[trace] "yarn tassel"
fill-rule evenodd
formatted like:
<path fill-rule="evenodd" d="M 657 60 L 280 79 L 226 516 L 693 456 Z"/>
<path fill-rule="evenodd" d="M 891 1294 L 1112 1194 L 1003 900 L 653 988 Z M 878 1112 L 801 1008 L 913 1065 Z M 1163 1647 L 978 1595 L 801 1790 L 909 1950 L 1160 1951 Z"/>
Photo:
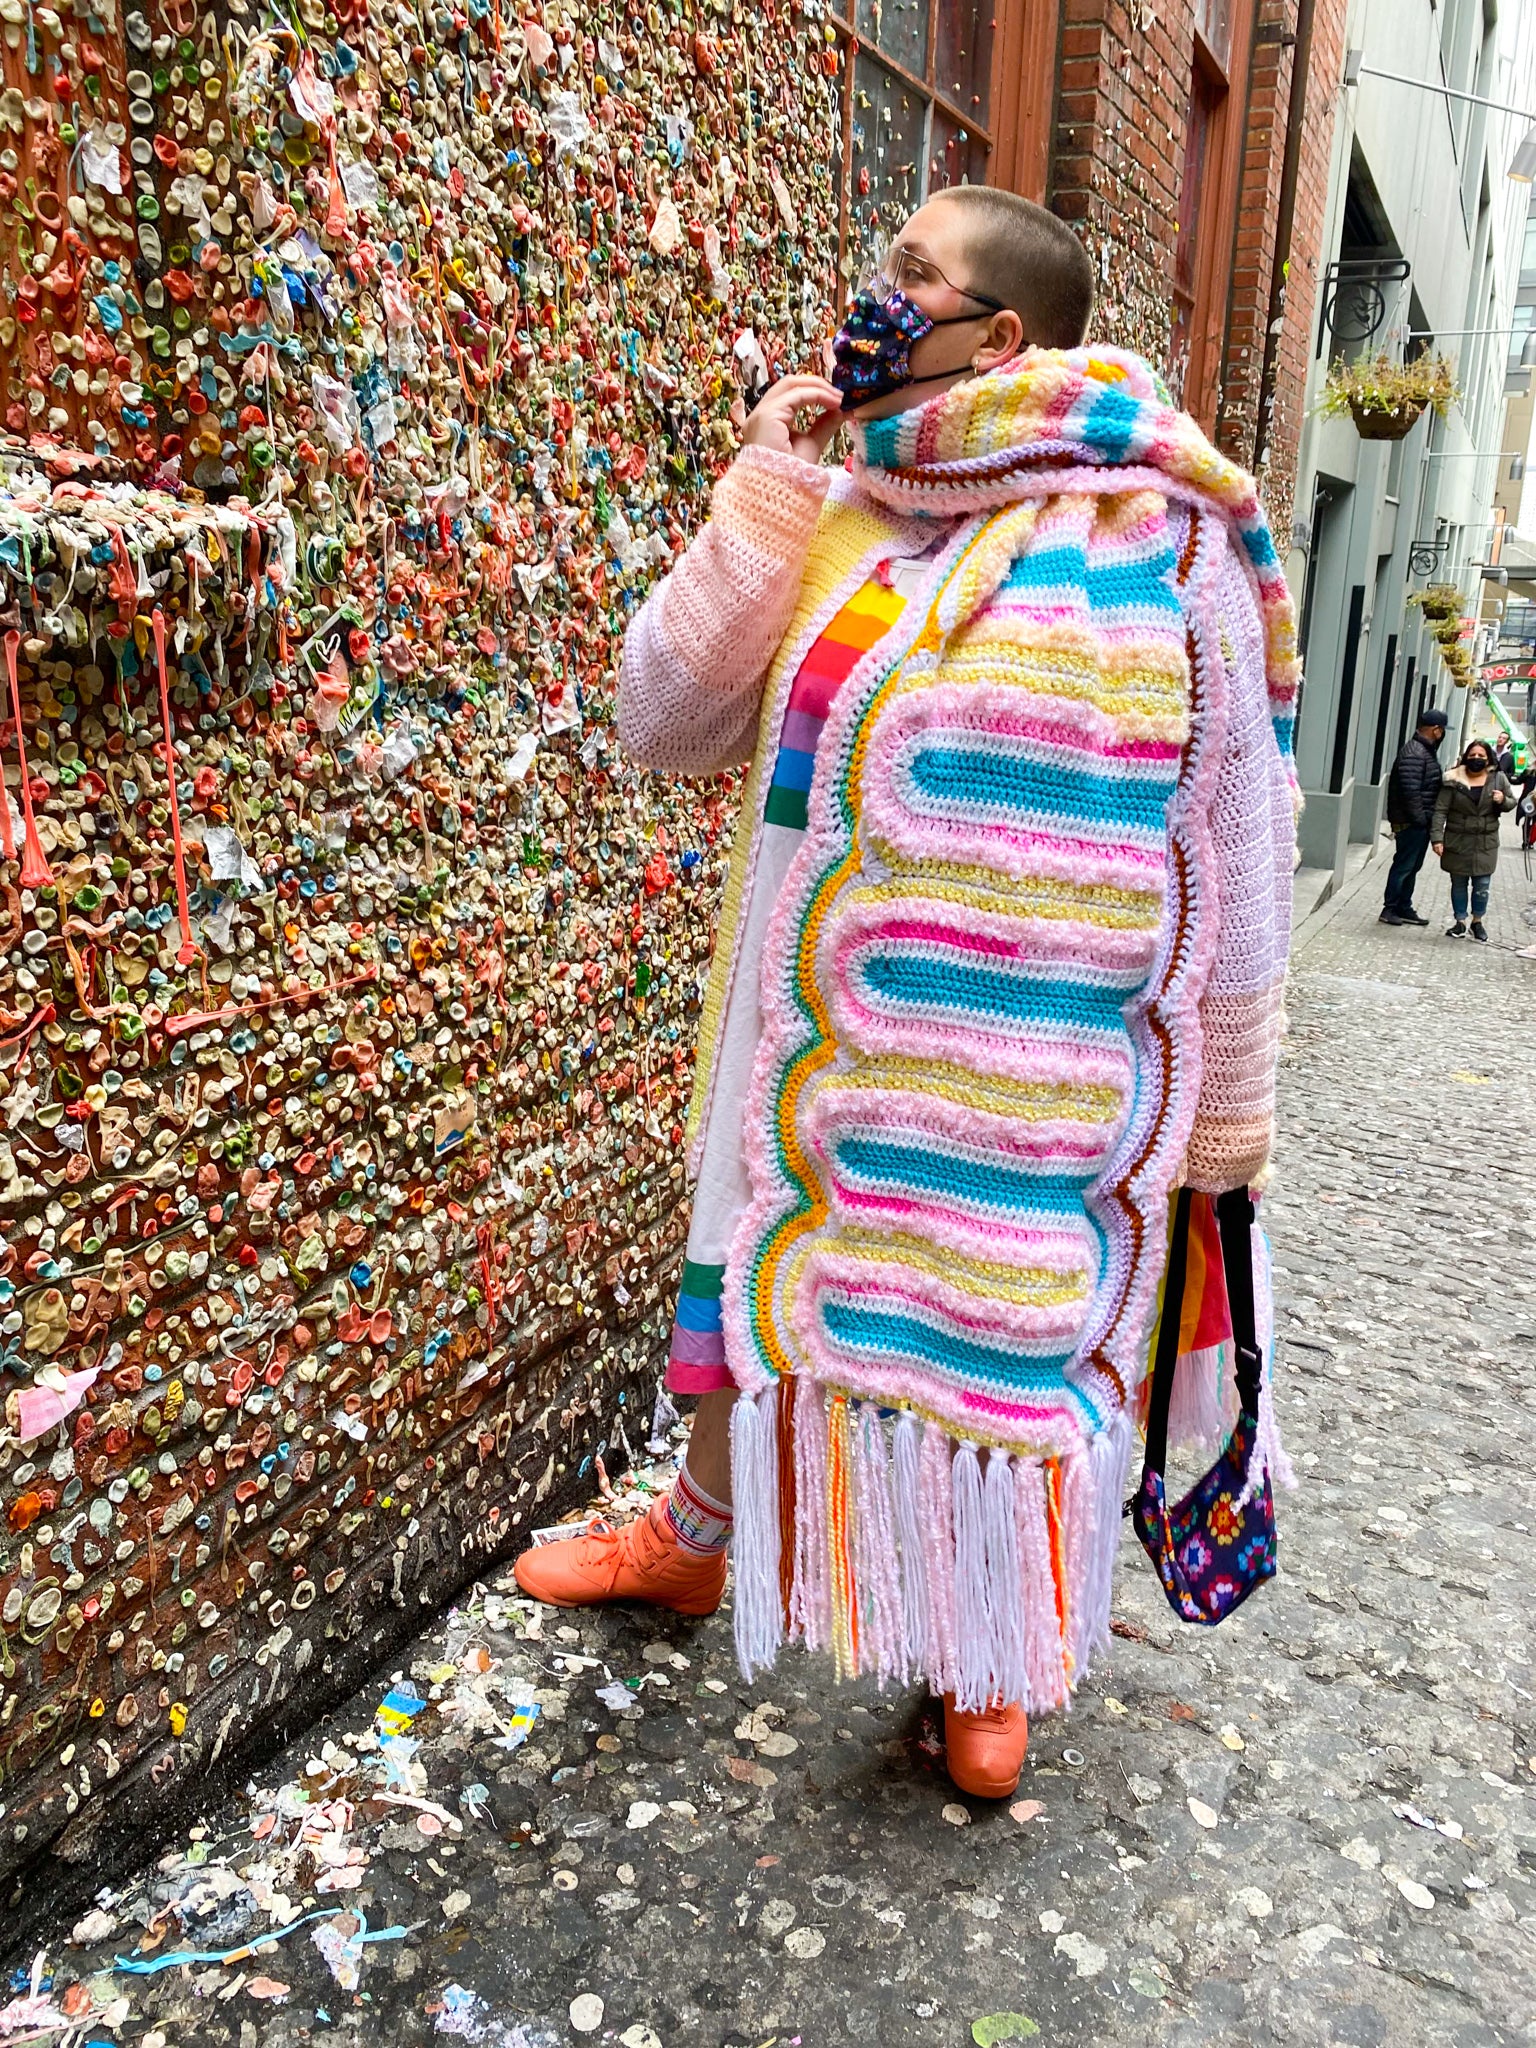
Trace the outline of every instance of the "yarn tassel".
<path fill-rule="evenodd" d="M 953 1509 L 956 1661 L 953 1686 L 957 1707 L 966 1712 L 982 1711 L 990 1702 L 991 1652 L 983 1513 L 983 1478 L 976 1445 L 963 1441 L 953 1456 L 951 1467 Z"/>
<path fill-rule="evenodd" d="M 1177 1362 L 1169 1406 L 1168 1443 L 1170 1450 L 1193 1446 L 1214 1454 L 1223 1440 L 1222 1391 L 1224 1370 L 1228 1365 L 1229 1344 L 1217 1344 L 1181 1354 Z"/>
<path fill-rule="evenodd" d="M 1266 1471 L 1273 1483 L 1293 1492 L 1299 1483 L 1280 1436 L 1273 1398 L 1273 1371 L 1275 1346 L 1270 1248 L 1264 1231 L 1256 1227 L 1253 1232 L 1254 1284 L 1256 1335 L 1263 1359 L 1256 1440 L 1245 1487 L 1236 1507 L 1245 1507 Z"/>
<path fill-rule="evenodd" d="M 851 1461 L 847 1397 L 835 1393 L 828 1404 L 827 1509 L 831 1582 L 831 1618 L 835 1676 L 838 1681 L 857 1675 L 859 1664 L 857 1589 L 854 1568 L 853 1504 L 850 1467 Z"/>
<path fill-rule="evenodd" d="M 1091 1469 L 1086 1452 L 1075 1449 L 1063 1462 L 1060 1494 L 1064 1585 L 1066 1590 L 1066 1632 L 1075 1683 L 1086 1671 L 1088 1651 L 1088 1595 L 1094 1532 L 1094 1508 Z"/>
<path fill-rule="evenodd" d="M 789 1627 L 789 1638 L 816 1652 L 830 1647 L 832 1636 L 827 1517 L 827 1423 L 825 1395 L 821 1384 L 806 1374 L 797 1376 L 794 1418 L 795 1556 Z"/>
<path fill-rule="evenodd" d="M 957 1683 L 956 1632 L 956 1590 L 950 1441 L 938 1424 L 930 1422 L 924 1430 L 920 1468 L 920 1511 L 927 1584 L 928 1624 L 925 1658 L 928 1681 L 934 1691 L 942 1694 L 954 1691 Z"/>
<path fill-rule="evenodd" d="M 1039 1460 L 1020 1460 L 1015 1467 L 1015 1515 L 1025 1616 L 1025 1658 L 1030 1712 L 1050 1711 L 1065 1702 L 1067 1688 L 1055 1587 L 1051 1568 L 1044 1471 Z"/>
<path fill-rule="evenodd" d="M 861 1670 L 873 1674 L 880 1689 L 905 1677 L 907 1662 L 900 1569 L 891 1496 L 890 1472 L 883 1426 L 876 1408 L 867 1403 L 859 1405 L 853 1430 L 855 1573 L 859 1594 L 859 1638 Z"/>
<path fill-rule="evenodd" d="M 778 1466 L 775 1388 L 756 1396 L 742 1395 L 733 1406 L 731 1428 L 732 1492 L 735 1514 L 733 1551 L 735 1640 L 740 1668 L 748 1683 L 759 1673 L 773 1668 L 784 1633 L 779 1580 Z"/>
<path fill-rule="evenodd" d="M 893 1436 L 893 1491 L 901 1558 L 901 1591 L 906 1659 L 905 1676 L 922 1671 L 928 1641 L 929 1607 L 921 1518 L 921 1490 L 920 1459 L 922 1439 L 921 1427 L 910 1413 L 899 1414 Z"/>
<path fill-rule="evenodd" d="M 1094 1524 L 1092 1550 L 1078 1653 L 1080 1668 L 1085 1670 L 1094 1654 L 1108 1649 L 1115 1561 L 1123 1525 L 1123 1505 L 1133 1433 L 1129 1418 L 1122 1410 L 1093 1439 L 1089 1450 Z"/>
<path fill-rule="evenodd" d="M 799 1377 L 789 1373 L 778 1380 L 775 1409 L 779 1482 L 779 1519 L 780 1541 L 779 1560 L 781 1608 L 787 1628 L 791 1612 L 796 1546 L 796 1467 L 794 1455 L 794 1411 Z"/>
<path fill-rule="evenodd" d="M 988 1451 L 984 1468 L 974 1444 L 962 1443 L 954 1455 L 952 1470 L 955 1549 L 956 1674 L 954 1693 L 962 1711 L 981 1711 L 995 1701 L 1020 1702 L 1027 1696 L 1022 1590 L 1014 1522 L 1014 1482 L 1007 1453 Z"/>
<path fill-rule="evenodd" d="M 1028 1695 L 1023 1589 L 1016 1528 L 1015 1479 L 1012 1461 L 1007 1454 L 994 1448 L 988 1455 L 984 1477 L 984 1510 L 988 1595 L 992 1634 L 991 1696 L 1009 1703 L 1024 1703 Z"/>

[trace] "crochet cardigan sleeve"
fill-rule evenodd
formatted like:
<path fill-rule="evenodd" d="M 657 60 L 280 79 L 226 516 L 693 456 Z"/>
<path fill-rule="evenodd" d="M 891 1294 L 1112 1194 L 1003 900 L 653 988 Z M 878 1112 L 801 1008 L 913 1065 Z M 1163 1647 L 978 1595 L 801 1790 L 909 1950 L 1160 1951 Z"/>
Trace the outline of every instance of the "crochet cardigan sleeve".
<path fill-rule="evenodd" d="M 748 445 L 715 487 L 708 522 L 636 615 L 626 634 L 619 684 L 618 731 L 623 750 L 643 766 L 690 775 L 708 774 L 745 761 L 751 754 L 764 678 L 792 617 L 805 559 L 833 473 L 796 458 Z"/>
<path fill-rule="evenodd" d="M 1202 1076 L 1186 1165 L 1186 1180 L 1195 1190 L 1214 1193 L 1260 1180 L 1267 1165 L 1273 1135 L 1276 1073 L 1283 1020 L 1283 996 L 1290 933 L 1296 816 L 1290 782 L 1272 729 L 1265 673 L 1263 624 L 1252 580 L 1233 542 L 1217 573 L 1215 596 L 1228 682 L 1229 724 L 1208 818 L 1217 865 L 1218 943 L 1201 1003 Z"/>

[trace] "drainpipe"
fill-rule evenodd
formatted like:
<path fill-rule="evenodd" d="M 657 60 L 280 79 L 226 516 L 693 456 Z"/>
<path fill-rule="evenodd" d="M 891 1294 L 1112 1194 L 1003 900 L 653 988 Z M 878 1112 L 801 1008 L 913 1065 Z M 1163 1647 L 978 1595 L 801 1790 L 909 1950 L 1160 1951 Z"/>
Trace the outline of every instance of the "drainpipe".
<path fill-rule="evenodd" d="M 1288 112 L 1288 125 L 1278 212 L 1276 241 L 1252 463 L 1253 472 L 1258 473 L 1266 457 L 1275 397 L 1280 333 L 1285 311 L 1287 282 L 1306 108 L 1307 87 L 1315 7 L 1315 0 L 1299 0 Z"/>

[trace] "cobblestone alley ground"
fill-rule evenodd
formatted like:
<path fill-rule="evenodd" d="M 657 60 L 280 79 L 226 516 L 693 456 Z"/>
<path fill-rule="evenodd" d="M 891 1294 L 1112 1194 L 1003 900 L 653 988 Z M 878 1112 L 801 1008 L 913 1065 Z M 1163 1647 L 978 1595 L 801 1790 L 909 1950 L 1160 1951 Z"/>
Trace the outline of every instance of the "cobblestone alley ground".
<path fill-rule="evenodd" d="M 1181 1627 L 1131 1539 L 1122 1553 L 1115 1656 L 1067 1719 L 1040 1723 L 1013 1809 L 961 1802 L 931 1758 L 931 1721 L 920 1699 L 842 1690 L 795 1655 L 753 1692 L 736 1675 L 727 1620 L 541 1615 L 489 1585 L 423 1639 L 409 1675 L 439 1697 L 412 1724 L 421 1749 L 381 1805 L 373 1713 L 390 1677 L 284 1757 L 150 1873 L 48 1947 L 41 1999 L 94 2017 L 73 2039 L 185 2048 L 408 2048 L 446 2036 L 517 2048 L 596 2040 L 633 2048 L 942 2048 L 975 2042 L 1487 2044 L 1536 2041 L 1536 1850 L 1530 1553 L 1536 1514 L 1536 1197 L 1528 1132 L 1536 1058 L 1536 960 L 1521 959 L 1531 887 L 1512 853 L 1496 881 L 1490 947 L 1378 926 L 1380 861 L 1304 929 L 1295 969 L 1278 1178 L 1268 1206 L 1280 1304 L 1280 1415 L 1303 1488 L 1281 1499 L 1281 1579 L 1217 1632 Z M 206 1961 L 300 1913 L 340 1907 L 394 1938 L 359 1945 L 359 1919 L 315 1920 L 254 1957 Z M 105 1975 L 158 1917 L 150 1957 L 187 1949 L 205 1958 L 152 1976 Z M 515 1752 L 514 1707 L 536 1699 L 542 1714 Z"/>

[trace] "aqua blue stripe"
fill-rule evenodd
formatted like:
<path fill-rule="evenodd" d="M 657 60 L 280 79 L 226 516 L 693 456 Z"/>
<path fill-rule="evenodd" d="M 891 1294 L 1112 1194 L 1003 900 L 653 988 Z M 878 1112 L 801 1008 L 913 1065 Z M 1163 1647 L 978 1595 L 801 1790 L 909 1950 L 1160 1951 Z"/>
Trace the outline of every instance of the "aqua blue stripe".
<path fill-rule="evenodd" d="M 721 1302 L 718 1298 L 706 1299 L 679 1293 L 676 1304 L 675 1321 L 683 1329 L 702 1332 L 713 1332 L 722 1330 Z"/>
<path fill-rule="evenodd" d="M 1283 756 L 1288 756 L 1292 753 L 1295 721 L 1294 716 L 1287 714 L 1275 714 L 1271 721 L 1278 747 Z"/>
<path fill-rule="evenodd" d="M 1086 981 L 1066 981 L 959 964 L 947 955 L 937 959 L 916 955 L 872 953 L 864 959 L 860 972 L 871 992 L 891 1003 L 965 1011 L 992 1019 L 1025 1023 L 1033 1021 L 1099 1029 L 1123 1026 L 1122 1010 L 1133 990 Z"/>
<path fill-rule="evenodd" d="M 1243 528 L 1243 538 L 1250 558 L 1256 569 L 1261 569 L 1278 566 L 1278 556 L 1267 524 L 1257 524 Z"/>
<path fill-rule="evenodd" d="M 1017 558 L 1005 577 L 1001 589 L 1004 597 L 1031 591 L 1082 590 L 1091 610 L 1106 611 L 1128 607 L 1149 608 L 1180 616 L 1180 606 L 1172 580 L 1174 557 L 1162 553 L 1142 563 L 1091 566 L 1082 548 L 1069 545 L 1048 547 Z"/>
<path fill-rule="evenodd" d="M 898 437 L 900 414 L 863 424 L 865 461 L 873 468 L 894 468 L 899 466 Z"/>
<path fill-rule="evenodd" d="M 1167 803 L 1176 786 L 1176 776 L 1110 776 L 1063 768 L 1012 752 L 994 753 L 971 747 L 925 747 L 912 759 L 911 774 L 918 788 L 931 799 L 1065 816 L 1098 824 L 1158 829 L 1164 824 Z"/>
<path fill-rule="evenodd" d="M 811 786 L 815 758 L 814 753 L 781 746 L 777 756 L 771 786 L 808 792 Z"/>
<path fill-rule="evenodd" d="M 1083 429 L 1084 437 L 1102 459 L 1113 462 L 1124 461 L 1140 421 L 1141 403 L 1129 393 L 1109 386 L 1098 396 L 1086 418 Z"/>
<path fill-rule="evenodd" d="M 825 1300 L 820 1311 L 830 1337 L 879 1356 L 900 1355 L 918 1359 L 938 1370 L 958 1376 L 981 1377 L 995 1384 L 1053 1391 L 1081 1405 L 1082 1398 L 1063 1378 L 1070 1350 L 1037 1355 L 995 1348 L 933 1327 L 913 1317 L 894 1312 L 862 1309 L 834 1300 Z"/>
<path fill-rule="evenodd" d="M 1092 1185 L 1094 1175 L 1040 1172 L 928 1150 L 920 1146 L 849 1134 L 832 1142 L 834 1165 L 862 1183 L 879 1183 L 905 1192 L 961 1198 L 974 1205 L 1021 1214 L 1040 1212 L 1071 1218 L 1083 1213 L 1085 1191 Z"/>

